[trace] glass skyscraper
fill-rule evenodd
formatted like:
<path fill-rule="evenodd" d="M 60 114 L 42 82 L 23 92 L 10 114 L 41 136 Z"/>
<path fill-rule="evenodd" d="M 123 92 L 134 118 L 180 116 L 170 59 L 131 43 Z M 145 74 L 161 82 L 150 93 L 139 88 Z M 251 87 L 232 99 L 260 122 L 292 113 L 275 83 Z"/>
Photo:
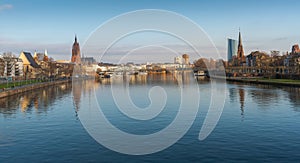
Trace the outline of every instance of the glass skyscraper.
<path fill-rule="evenodd" d="M 227 60 L 230 61 L 234 55 L 237 55 L 237 40 L 232 39 L 228 39 L 228 49 L 227 56 Z"/>

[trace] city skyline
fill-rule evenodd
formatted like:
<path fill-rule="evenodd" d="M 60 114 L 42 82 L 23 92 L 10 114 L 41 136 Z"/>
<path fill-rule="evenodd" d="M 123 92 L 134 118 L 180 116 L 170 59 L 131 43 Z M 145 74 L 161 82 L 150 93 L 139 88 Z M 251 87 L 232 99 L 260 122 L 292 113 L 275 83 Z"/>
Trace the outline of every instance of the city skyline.
<path fill-rule="evenodd" d="M 209 36 L 215 44 L 222 57 L 226 58 L 227 52 L 227 38 L 238 39 L 238 28 L 241 28 L 245 53 L 246 56 L 252 51 L 259 50 L 268 52 L 271 50 L 278 50 L 282 52 L 291 51 L 291 46 L 300 42 L 300 35 L 298 31 L 300 25 L 297 21 L 297 7 L 300 2 L 292 0 L 288 1 L 261 1 L 250 2 L 230 1 L 212 1 L 193 2 L 195 1 L 173 3 L 172 1 L 157 2 L 147 1 L 140 1 L 130 5 L 121 1 L 107 2 L 90 2 L 76 1 L 69 3 L 58 1 L 33 1 L 26 2 L 14 0 L 7 1 L 5 0 L 0 2 L 0 19 L 3 22 L 0 31 L 0 53 L 10 51 L 17 55 L 22 51 L 42 51 L 46 48 L 52 58 L 70 60 L 71 46 L 73 42 L 75 33 L 78 37 L 79 42 L 82 46 L 89 36 L 99 25 L 120 14 L 131 11 L 149 8 L 167 10 L 180 14 L 190 19 L 198 24 Z M 131 42 L 123 46 L 131 46 L 135 42 Z M 151 53 L 151 49 L 146 48 L 147 53 Z M 119 54 L 115 54 L 112 58 L 116 58 Z M 182 53 L 186 53 L 183 48 Z"/>

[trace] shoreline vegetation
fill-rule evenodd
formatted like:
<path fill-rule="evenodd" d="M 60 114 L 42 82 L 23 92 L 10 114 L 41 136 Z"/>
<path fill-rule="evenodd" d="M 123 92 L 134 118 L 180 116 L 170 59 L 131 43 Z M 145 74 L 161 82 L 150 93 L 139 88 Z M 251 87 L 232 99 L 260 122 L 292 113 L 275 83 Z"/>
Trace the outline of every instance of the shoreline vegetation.
<path fill-rule="evenodd" d="M 0 87 L 1 91 L 5 91 L 5 90 L 14 88 L 23 86 L 32 84 L 43 83 L 47 81 L 32 79 L 34 80 L 28 80 L 16 81 L 12 81 L 8 82 L 8 81 L 0 83 Z"/>
<path fill-rule="evenodd" d="M 49 81 L 35 80 L 15 82 L 5 83 L 1 83 L 0 86 L 0 98 L 2 98 L 17 94 L 25 92 L 30 91 L 41 88 L 58 84 L 60 84 L 73 81 L 70 79 L 65 79 L 61 80 L 55 80 Z"/>

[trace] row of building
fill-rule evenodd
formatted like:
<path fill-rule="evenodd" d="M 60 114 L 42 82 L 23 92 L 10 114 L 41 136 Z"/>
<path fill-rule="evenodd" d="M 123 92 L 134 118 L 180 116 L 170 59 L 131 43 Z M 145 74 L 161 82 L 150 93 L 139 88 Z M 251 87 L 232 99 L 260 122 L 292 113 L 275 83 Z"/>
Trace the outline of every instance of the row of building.
<path fill-rule="evenodd" d="M 37 79 L 56 78 L 67 77 L 71 76 L 74 64 L 70 62 L 60 61 L 54 61 L 53 59 L 48 57 L 47 50 L 43 53 L 39 53 L 35 52 L 33 56 L 30 52 L 22 51 L 18 57 L 11 53 L 5 53 L 0 56 L 0 78 L 3 80 L 12 80 L 33 79 Z"/>
<path fill-rule="evenodd" d="M 242 41 L 241 33 L 239 32 L 238 40 L 232 39 L 228 39 L 228 44 L 227 61 L 225 65 L 226 67 L 226 73 L 230 75 L 239 76 L 262 76 L 280 78 L 300 78 L 300 50 L 298 44 L 292 46 L 291 52 L 287 52 L 281 56 L 279 51 L 271 51 L 270 55 L 265 52 L 258 51 L 254 51 L 249 54 L 245 56 Z"/>
<path fill-rule="evenodd" d="M 76 36 L 72 48 L 72 55 L 70 61 L 60 60 L 61 61 L 56 61 L 52 58 L 48 56 L 47 50 L 42 53 L 34 52 L 33 56 L 30 52 L 22 51 L 18 57 L 11 53 L 5 53 L 2 55 L 0 55 L 0 79 L 5 80 L 41 79 L 58 78 L 64 78 L 72 76 L 73 70 L 75 65 L 84 65 L 84 70 L 89 71 L 89 72 L 98 71 L 106 72 L 119 71 L 126 71 L 130 72 L 143 71 L 160 72 L 168 70 L 175 70 L 181 68 L 190 68 L 189 55 L 185 54 L 178 56 L 174 58 L 174 63 L 139 64 L 129 63 L 124 65 L 120 65 L 97 63 L 93 57 L 81 57 L 80 46 Z M 86 74 L 86 72 L 84 71 L 81 72 Z"/>
<path fill-rule="evenodd" d="M 42 79 L 67 78 L 72 76 L 74 65 L 83 63 L 88 65 L 96 65 L 95 59 L 91 57 L 81 57 L 80 52 L 80 47 L 76 35 L 72 48 L 72 55 L 70 61 L 66 60 L 58 60 L 56 61 L 52 58 L 48 56 L 47 49 L 44 53 L 39 53 L 35 51 L 33 55 L 29 52 L 22 51 L 18 57 L 10 52 L 5 53 L 0 56 L 0 79 L 5 80 L 13 80 L 36 79 Z M 92 69 L 96 69 L 96 67 L 92 66 Z"/>

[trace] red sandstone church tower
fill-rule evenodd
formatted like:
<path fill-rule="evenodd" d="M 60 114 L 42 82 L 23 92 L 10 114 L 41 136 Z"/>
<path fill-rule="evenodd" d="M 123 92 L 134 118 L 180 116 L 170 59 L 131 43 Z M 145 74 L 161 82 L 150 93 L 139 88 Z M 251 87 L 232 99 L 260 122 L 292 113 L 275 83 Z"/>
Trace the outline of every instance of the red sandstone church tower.
<path fill-rule="evenodd" d="M 80 48 L 78 41 L 77 43 L 77 38 L 75 34 L 75 42 L 73 44 L 72 49 L 72 53 L 71 62 L 76 63 L 81 63 Z"/>
<path fill-rule="evenodd" d="M 241 32 L 239 30 L 239 37 L 238 44 L 237 59 L 239 60 L 240 64 L 243 64 L 246 60 L 245 56 L 244 55 L 244 51 L 243 47 L 242 42 Z"/>

